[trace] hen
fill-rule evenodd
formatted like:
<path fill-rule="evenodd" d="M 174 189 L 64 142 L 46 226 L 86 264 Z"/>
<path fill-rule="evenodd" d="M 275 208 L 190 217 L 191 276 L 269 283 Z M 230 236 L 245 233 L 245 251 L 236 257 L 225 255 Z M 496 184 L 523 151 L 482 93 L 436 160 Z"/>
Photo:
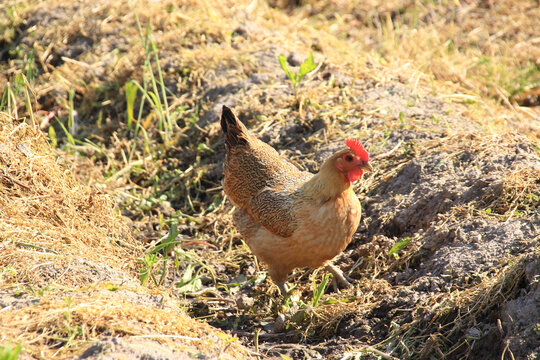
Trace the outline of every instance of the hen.
<path fill-rule="evenodd" d="M 359 201 L 352 188 L 351 183 L 361 178 L 365 169 L 372 171 L 368 154 L 357 140 L 350 139 L 345 142 L 348 147 L 336 153 L 324 162 L 317 174 L 302 171 L 282 157 L 270 146 L 254 137 L 228 107 L 223 106 L 221 125 L 224 134 L 226 150 L 223 185 L 225 192 L 236 207 L 233 217 L 235 224 L 253 253 L 268 266 L 270 276 L 278 286 L 282 294 L 289 292 L 285 283 L 289 272 L 298 267 L 319 267 L 325 265 L 341 285 L 351 286 L 344 274 L 336 267 L 327 263 L 342 251 L 350 242 L 360 220 L 361 209 Z"/>

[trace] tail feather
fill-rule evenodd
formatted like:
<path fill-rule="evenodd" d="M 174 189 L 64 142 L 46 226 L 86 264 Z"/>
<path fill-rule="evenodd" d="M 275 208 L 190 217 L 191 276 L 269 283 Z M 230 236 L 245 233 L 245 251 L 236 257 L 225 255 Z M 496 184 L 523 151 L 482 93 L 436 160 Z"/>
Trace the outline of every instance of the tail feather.
<path fill-rule="evenodd" d="M 230 108 L 224 105 L 223 106 L 221 118 L 221 126 L 224 133 L 226 144 L 231 147 L 241 145 L 245 145 L 248 141 L 249 135 L 245 126 L 235 115 Z"/>

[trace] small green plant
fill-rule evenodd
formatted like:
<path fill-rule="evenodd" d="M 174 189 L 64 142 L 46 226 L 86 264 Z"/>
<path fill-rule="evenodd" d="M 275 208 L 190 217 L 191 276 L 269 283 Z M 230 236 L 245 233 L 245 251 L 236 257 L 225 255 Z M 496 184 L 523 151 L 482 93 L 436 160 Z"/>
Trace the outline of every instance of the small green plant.
<path fill-rule="evenodd" d="M 143 265 L 139 272 L 139 277 L 142 285 L 146 284 L 150 277 L 156 286 L 162 285 L 167 274 L 167 264 L 170 259 L 174 259 L 175 269 L 177 272 L 181 265 L 185 265 L 180 281 L 176 285 L 180 293 L 186 293 L 198 291 L 202 288 L 201 271 L 206 270 L 215 282 L 216 278 L 214 270 L 200 259 L 198 255 L 191 251 L 186 251 L 179 246 L 181 239 L 176 239 L 180 233 L 177 229 L 176 225 L 172 224 L 170 228 L 168 235 L 165 237 L 142 258 L 138 260 Z"/>
<path fill-rule="evenodd" d="M 506 86 L 512 96 L 531 89 L 535 87 L 540 85 L 540 65 L 535 63 L 527 64 L 527 66 L 520 70 L 518 74 L 507 83 Z"/>
<path fill-rule="evenodd" d="M 141 284 L 145 285 L 149 277 L 151 278 L 156 286 L 161 285 L 165 279 L 167 262 L 171 251 L 180 241 L 176 239 L 180 232 L 179 232 L 174 224 L 169 230 L 168 235 L 156 246 L 148 253 L 143 258 L 138 261 L 144 265 L 139 271 L 139 276 Z M 159 271 L 160 275 L 159 280 L 155 276 L 156 271 L 155 268 L 157 263 L 159 263 L 160 261 L 162 265 Z M 163 254 L 161 259 L 158 257 L 159 253 Z"/>
<path fill-rule="evenodd" d="M 22 348 L 22 344 L 18 344 L 14 347 L 12 347 L 10 343 L 5 346 L 0 346 L 0 360 L 16 360 L 19 358 L 19 354 Z"/>
<path fill-rule="evenodd" d="M 69 106 L 68 111 L 68 124 L 67 128 L 72 137 L 75 135 L 76 131 L 76 127 L 77 127 L 74 106 L 74 102 L 75 90 L 73 87 L 70 89 L 68 101 Z"/>
<path fill-rule="evenodd" d="M 17 91 L 13 89 L 12 84 L 8 83 L 7 84 L 2 94 L 0 102 L 0 111 L 8 113 L 11 117 L 17 118 L 17 106 L 16 95 Z"/>
<path fill-rule="evenodd" d="M 76 141 L 72 134 L 72 133 L 57 117 L 57 122 L 62 129 L 66 137 L 69 144 L 73 146 L 75 146 Z M 56 136 L 56 132 L 54 132 L 54 140 L 51 140 L 52 142 L 57 143 Z M 49 133 L 50 134 L 51 134 L 50 130 Z"/>
<path fill-rule="evenodd" d="M 53 126 L 49 126 L 48 130 L 48 134 L 51 147 L 55 148 L 58 144 L 57 136 L 56 135 L 56 131 L 55 131 Z"/>
<path fill-rule="evenodd" d="M 180 282 L 176 284 L 176 287 L 180 293 L 196 292 L 202 288 L 201 271 L 205 270 L 210 276 L 215 284 L 216 282 L 216 275 L 214 270 L 209 266 L 193 251 L 186 251 L 179 246 L 174 249 L 175 267 L 178 271 L 180 264 L 187 264 L 183 272 L 182 277 Z"/>
<path fill-rule="evenodd" d="M 157 256 L 158 255 L 150 253 L 152 254 L 146 254 L 143 259 L 139 259 L 139 261 L 143 266 L 139 271 L 139 278 L 142 285 L 145 285 L 148 279 L 148 277 L 152 276 L 153 278 L 153 270 L 154 266 L 158 259 L 157 260 Z M 156 281 L 155 278 L 154 281 Z"/>
<path fill-rule="evenodd" d="M 58 340 L 64 343 L 64 346 L 70 346 L 71 342 L 77 338 L 85 338 L 84 328 L 78 325 L 73 324 L 75 323 L 73 316 L 73 310 L 72 306 L 74 302 L 74 298 L 70 296 L 65 296 L 64 301 L 66 305 L 66 309 L 63 314 L 64 316 L 64 327 L 58 330 L 58 336 L 59 334 Z"/>
<path fill-rule="evenodd" d="M 54 290 L 54 287 L 49 285 L 45 287 L 37 290 L 38 291 L 34 291 L 33 288 L 29 287 L 30 289 L 34 294 L 34 295 L 38 295 L 38 296 L 42 297 L 47 293 L 45 292 Z"/>
<path fill-rule="evenodd" d="M 298 97 L 298 92 L 300 84 L 303 78 L 309 73 L 316 69 L 317 66 L 314 61 L 312 53 L 310 52 L 307 59 L 301 64 L 298 73 L 294 73 L 288 66 L 286 57 L 283 55 L 279 55 L 278 58 L 279 63 L 286 75 L 290 80 L 292 84 L 295 96 Z"/>
<path fill-rule="evenodd" d="M 394 256 L 394 258 L 399 259 L 399 257 L 398 252 L 405 248 L 411 241 L 412 239 L 409 237 L 407 237 L 395 243 L 389 251 L 387 255 L 390 256 Z"/>
<path fill-rule="evenodd" d="M 0 111 L 8 113 L 13 119 L 19 119 L 17 99 L 22 95 L 25 99 L 27 114 L 23 115 L 28 117 L 30 119 L 30 123 L 36 128 L 37 123 L 32 108 L 32 104 L 30 94 L 33 94 L 35 99 L 35 94 L 31 87 L 30 83 L 25 75 L 19 72 L 14 78 L 12 83 L 8 82 L 0 100 Z"/>
<path fill-rule="evenodd" d="M 324 293 L 324 291 L 329 280 L 332 276 L 332 274 L 328 273 L 327 273 L 318 287 L 314 278 L 313 283 L 313 293 L 312 306 L 314 307 L 318 306 L 321 297 Z"/>
<path fill-rule="evenodd" d="M 196 265 L 192 263 L 186 265 L 186 267 L 182 275 L 180 282 L 176 284 L 176 288 L 177 288 L 180 294 L 194 292 L 198 291 L 202 289 L 202 283 L 200 273 L 202 266 L 196 269 Z"/>
<path fill-rule="evenodd" d="M 18 45 L 12 49 L 8 51 L 13 60 L 20 68 L 22 72 L 29 81 L 32 83 L 38 74 L 38 71 L 35 59 L 36 55 L 35 53 L 35 49 L 28 50 L 22 45 Z"/>
<path fill-rule="evenodd" d="M 290 289 L 288 293 L 284 297 L 282 301 L 282 308 L 288 310 L 295 308 L 298 310 L 290 317 L 290 323 L 300 327 L 308 324 L 314 315 L 316 317 L 315 308 L 321 304 L 320 300 L 330 279 L 332 278 L 332 274 L 326 273 L 320 284 L 317 284 L 315 274 L 313 277 L 312 287 L 313 295 L 311 303 L 305 304 L 298 296 L 298 294 L 293 294 L 293 289 Z M 329 300 L 323 302 L 323 304 L 329 303 Z"/>

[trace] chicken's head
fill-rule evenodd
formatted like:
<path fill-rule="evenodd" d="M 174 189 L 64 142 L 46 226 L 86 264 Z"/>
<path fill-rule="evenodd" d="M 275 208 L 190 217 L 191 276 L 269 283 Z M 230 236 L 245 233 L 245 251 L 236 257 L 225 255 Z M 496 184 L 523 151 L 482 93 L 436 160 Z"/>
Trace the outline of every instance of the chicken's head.
<path fill-rule="evenodd" d="M 335 165 L 338 170 L 346 175 L 347 179 L 351 182 L 358 180 L 362 177 L 364 170 L 373 171 L 373 169 L 369 163 L 369 155 L 357 139 L 347 139 L 345 143 L 349 148 L 338 153 L 335 161 Z"/>

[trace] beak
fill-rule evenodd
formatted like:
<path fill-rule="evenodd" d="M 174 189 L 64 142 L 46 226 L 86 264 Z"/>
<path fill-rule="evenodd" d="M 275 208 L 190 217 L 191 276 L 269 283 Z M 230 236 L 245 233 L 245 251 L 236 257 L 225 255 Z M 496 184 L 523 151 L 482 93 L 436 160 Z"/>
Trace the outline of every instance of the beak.
<path fill-rule="evenodd" d="M 360 164 L 360 168 L 361 168 L 367 171 L 372 172 L 374 171 L 372 166 L 368 163 L 370 162 L 362 162 L 361 166 Z"/>

